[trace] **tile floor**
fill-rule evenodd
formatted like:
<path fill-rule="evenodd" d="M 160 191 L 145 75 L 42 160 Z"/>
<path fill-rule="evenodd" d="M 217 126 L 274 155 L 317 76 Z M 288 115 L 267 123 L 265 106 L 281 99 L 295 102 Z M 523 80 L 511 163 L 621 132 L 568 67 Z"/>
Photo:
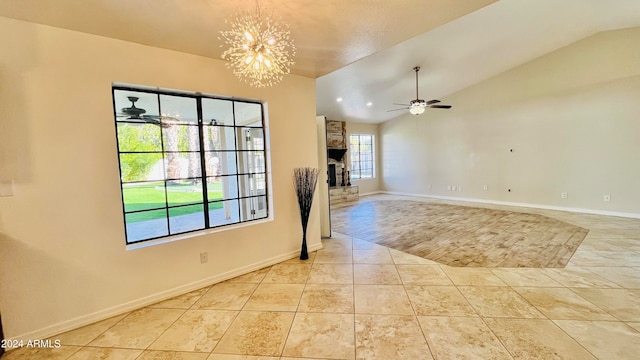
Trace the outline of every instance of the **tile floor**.
<path fill-rule="evenodd" d="M 348 236 L 338 235 L 323 241 L 324 249 L 311 254 L 306 262 L 294 259 L 224 282 L 57 336 L 64 346 L 54 350 L 18 349 L 5 354 L 2 360 L 25 359 L 210 359 L 441 359 L 580 359 L 638 359 L 640 352 L 640 220 L 554 212 L 553 216 L 589 229 L 589 233 L 566 268 L 454 268 Z"/>
<path fill-rule="evenodd" d="M 447 265 L 459 267 L 485 267 L 498 268 L 509 267 L 540 268 L 565 267 L 575 251 L 588 233 L 586 229 L 556 218 L 533 212 L 528 209 L 508 210 L 477 204 L 393 195 L 364 196 L 356 203 L 336 205 L 331 210 L 331 227 L 336 231 Z"/>

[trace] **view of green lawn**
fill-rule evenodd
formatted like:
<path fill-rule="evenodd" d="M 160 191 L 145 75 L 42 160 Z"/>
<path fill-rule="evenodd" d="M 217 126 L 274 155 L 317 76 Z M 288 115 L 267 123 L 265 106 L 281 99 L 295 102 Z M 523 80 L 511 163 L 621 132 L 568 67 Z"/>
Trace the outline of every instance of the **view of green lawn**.
<path fill-rule="evenodd" d="M 123 184 L 123 193 L 126 212 L 154 209 L 166 207 L 167 202 L 170 207 L 191 204 L 200 204 L 198 205 L 177 207 L 169 209 L 172 216 L 203 212 L 201 188 L 199 184 L 195 185 L 186 183 L 169 183 L 165 192 L 164 182 L 160 182 Z M 127 215 L 127 223 L 157 219 L 166 217 L 166 211 L 164 210 L 144 211 Z M 208 195 L 209 201 L 222 199 L 222 181 L 208 182 Z M 214 203 L 209 205 L 209 210 L 222 208 L 222 203 Z"/>

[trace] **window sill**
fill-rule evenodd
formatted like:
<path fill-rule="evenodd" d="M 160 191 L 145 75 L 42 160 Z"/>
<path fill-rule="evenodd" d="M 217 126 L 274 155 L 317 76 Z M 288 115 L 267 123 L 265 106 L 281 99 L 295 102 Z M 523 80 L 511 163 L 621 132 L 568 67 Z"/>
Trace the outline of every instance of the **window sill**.
<path fill-rule="evenodd" d="M 246 222 L 230 225 L 208 229 L 205 229 L 187 233 L 170 236 L 142 242 L 125 245 L 127 251 L 140 249 L 152 246 L 159 245 L 202 236 L 216 233 L 229 231 L 245 227 L 269 222 L 273 221 L 273 216 L 265 218 Z"/>

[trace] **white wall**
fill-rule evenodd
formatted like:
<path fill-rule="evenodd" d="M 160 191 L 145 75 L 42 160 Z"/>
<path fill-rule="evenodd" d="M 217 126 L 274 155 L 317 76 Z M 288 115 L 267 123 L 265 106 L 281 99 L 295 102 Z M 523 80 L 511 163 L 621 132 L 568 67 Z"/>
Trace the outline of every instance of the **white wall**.
<path fill-rule="evenodd" d="M 380 191 L 380 172 L 379 139 L 378 124 L 374 124 L 351 122 L 345 122 L 346 129 L 347 147 L 349 147 L 349 137 L 353 134 L 367 134 L 374 135 L 375 142 L 374 147 L 375 156 L 374 161 L 374 166 L 375 178 L 371 179 L 365 179 L 351 180 L 352 185 L 358 185 L 358 190 L 361 195 L 373 193 Z M 350 162 L 350 151 L 347 151 L 346 156 L 348 165 Z"/>
<path fill-rule="evenodd" d="M 0 17 L 0 106 L 0 182 L 14 181 L 14 196 L 0 198 L 0 309 L 6 337 L 40 338 L 121 312 L 293 256 L 299 251 L 302 233 L 292 179 L 294 166 L 317 166 L 315 103 L 315 80 L 291 75 L 275 88 L 254 89 L 240 83 L 221 61 Z M 269 129 L 273 187 L 273 221 L 141 249 L 126 251 L 125 246 L 111 91 L 112 81 L 264 100 L 268 103 Z M 317 204 L 315 200 L 308 231 L 309 248 L 321 247 Z M 209 263 L 199 264 L 199 252 L 208 251 Z"/>
<path fill-rule="evenodd" d="M 431 109 L 421 116 L 406 115 L 380 125 L 383 172 L 382 190 L 402 193 L 537 205 L 640 216 L 640 166 L 638 160 L 640 147 L 640 27 L 597 34 L 452 95 L 442 100 L 455 106 L 452 110 Z M 448 191 L 449 185 L 461 186 L 463 191 Z M 611 202 L 603 202 L 603 194 L 610 194 Z M 567 199 L 561 198 L 561 192 L 567 192 Z"/>

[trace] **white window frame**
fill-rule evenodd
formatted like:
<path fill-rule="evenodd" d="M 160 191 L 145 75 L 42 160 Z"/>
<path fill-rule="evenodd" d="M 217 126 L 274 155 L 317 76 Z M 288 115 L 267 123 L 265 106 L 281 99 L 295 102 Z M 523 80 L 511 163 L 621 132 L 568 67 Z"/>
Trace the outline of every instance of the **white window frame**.
<path fill-rule="evenodd" d="M 372 179 L 376 177 L 375 170 L 375 135 L 371 134 L 351 134 L 349 137 L 349 154 L 350 166 L 349 168 L 351 180 Z M 357 142 L 353 140 L 357 138 Z"/>

